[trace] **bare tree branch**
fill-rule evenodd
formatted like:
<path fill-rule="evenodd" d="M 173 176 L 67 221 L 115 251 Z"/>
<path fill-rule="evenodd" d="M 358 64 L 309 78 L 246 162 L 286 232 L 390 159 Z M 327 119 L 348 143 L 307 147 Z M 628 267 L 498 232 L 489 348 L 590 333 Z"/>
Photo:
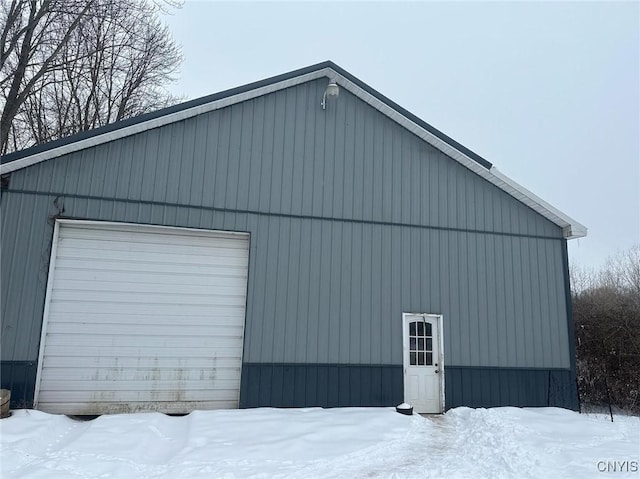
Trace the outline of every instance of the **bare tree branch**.
<path fill-rule="evenodd" d="M 3 103 L 0 121 L 0 154 L 89 129 L 165 106 L 177 100 L 164 87 L 172 80 L 182 60 L 179 48 L 172 39 L 167 27 L 161 24 L 156 13 L 181 5 L 182 1 L 168 0 L 12 0 L 11 4 L 0 7 L 0 38 L 4 39 L 0 52 L 0 85 Z"/>
<path fill-rule="evenodd" d="M 635 245 L 626 251 L 620 252 L 608 259 L 604 268 L 599 271 L 581 269 L 573 265 L 572 270 L 574 324 L 576 333 L 576 346 L 578 382 L 582 399 L 587 403 L 599 405 L 611 399 L 613 405 L 635 411 L 640 410 L 640 245 Z"/>

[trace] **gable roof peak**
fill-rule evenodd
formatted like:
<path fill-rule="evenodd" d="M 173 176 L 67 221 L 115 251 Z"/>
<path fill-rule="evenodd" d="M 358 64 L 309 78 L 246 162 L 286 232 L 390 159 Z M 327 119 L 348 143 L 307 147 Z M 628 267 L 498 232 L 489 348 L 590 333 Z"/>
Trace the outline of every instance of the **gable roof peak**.
<path fill-rule="evenodd" d="M 416 116 L 331 61 L 327 60 L 316 64 L 182 103 L 47 143 L 11 153 L 0 158 L 0 174 L 6 174 L 53 158 L 135 134 L 248 100 L 323 77 L 327 77 L 425 141 L 545 217 L 562 228 L 564 237 L 569 239 L 586 236 L 587 228 L 553 207 L 531 192 L 499 172 L 491 163 Z"/>

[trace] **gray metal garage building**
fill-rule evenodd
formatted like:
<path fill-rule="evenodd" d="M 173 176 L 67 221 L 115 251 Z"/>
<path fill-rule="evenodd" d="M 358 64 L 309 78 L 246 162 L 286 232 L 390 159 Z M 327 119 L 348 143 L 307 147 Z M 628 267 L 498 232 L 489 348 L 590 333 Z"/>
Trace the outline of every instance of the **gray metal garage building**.
<path fill-rule="evenodd" d="M 587 235 L 584 227 L 497 171 L 495 167 L 329 61 L 2 157 L 1 237 L 2 315 L 1 384 L 12 391 L 13 406 L 36 407 L 45 411 L 78 414 L 148 410 L 183 413 L 195 409 L 267 406 L 390 406 L 407 400 L 424 412 L 439 412 L 455 406 L 558 406 L 577 409 L 566 240 Z"/>

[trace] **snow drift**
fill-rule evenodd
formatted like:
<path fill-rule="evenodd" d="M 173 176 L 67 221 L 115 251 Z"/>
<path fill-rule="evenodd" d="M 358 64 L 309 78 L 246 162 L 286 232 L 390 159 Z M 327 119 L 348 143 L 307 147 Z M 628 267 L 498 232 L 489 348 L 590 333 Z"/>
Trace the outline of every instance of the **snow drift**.
<path fill-rule="evenodd" d="M 604 468 L 617 467 L 615 477 L 637 477 L 640 431 L 638 418 L 620 416 L 612 423 L 601 415 L 583 415 L 557 408 L 526 409 L 512 408 L 479 409 L 459 408 L 451 410 L 444 415 L 425 418 L 398 414 L 393 408 L 355 408 L 329 409 L 312 408 L 308 409 L 261 409 L 194 412 L 181 418 L 155 413 L 103 416 L 90 421 L 82 421 L 32 410 L 14 410 L 12 417 L 0 421 L 2 478 L 219 478 L 249 477 L 253 478 L 284 477 L 318 478 L 371 477 L 410 478 L 414 477 L 505 478 L 603 477 Z"/>

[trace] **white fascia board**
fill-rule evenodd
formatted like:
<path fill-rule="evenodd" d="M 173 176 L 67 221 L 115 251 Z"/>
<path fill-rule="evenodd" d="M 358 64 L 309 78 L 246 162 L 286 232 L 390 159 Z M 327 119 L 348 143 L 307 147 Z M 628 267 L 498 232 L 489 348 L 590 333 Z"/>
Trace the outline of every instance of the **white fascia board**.
<path fill-rule="evenodd" d="M 493 183 L 495 184 L 515 198 L 563 228 L 563 236 L 568 239 L 584 237 L 587 235 L 587 228 L 580 223 L 551 205 L 547 202 L 523 186 L 503 174 L 494 166 L 490 169 L 490 174 L 498 181 Z"/>
<path fill-rule="evenodd" d="M 188 109 L 166 115 L 90 138 L 22 158 L 0 166 L 0 173 L 4 174 L 59 156 L 125 137 L 208 112 L 223 108 L 270 93 L 323 77 L 327 77 L 394 121 L 424 140 L 445 154 L 498 187 L 562 228 L 564 238 L 571 239 L 587 236 L 587 228 L 555 208 L 525 188 L 501 173 L 494 167 L 489 170 L 432 133 L 420 126 L 342 75 L 330 68 L 324 68 L 319 70 L 214 101 Z"/>

